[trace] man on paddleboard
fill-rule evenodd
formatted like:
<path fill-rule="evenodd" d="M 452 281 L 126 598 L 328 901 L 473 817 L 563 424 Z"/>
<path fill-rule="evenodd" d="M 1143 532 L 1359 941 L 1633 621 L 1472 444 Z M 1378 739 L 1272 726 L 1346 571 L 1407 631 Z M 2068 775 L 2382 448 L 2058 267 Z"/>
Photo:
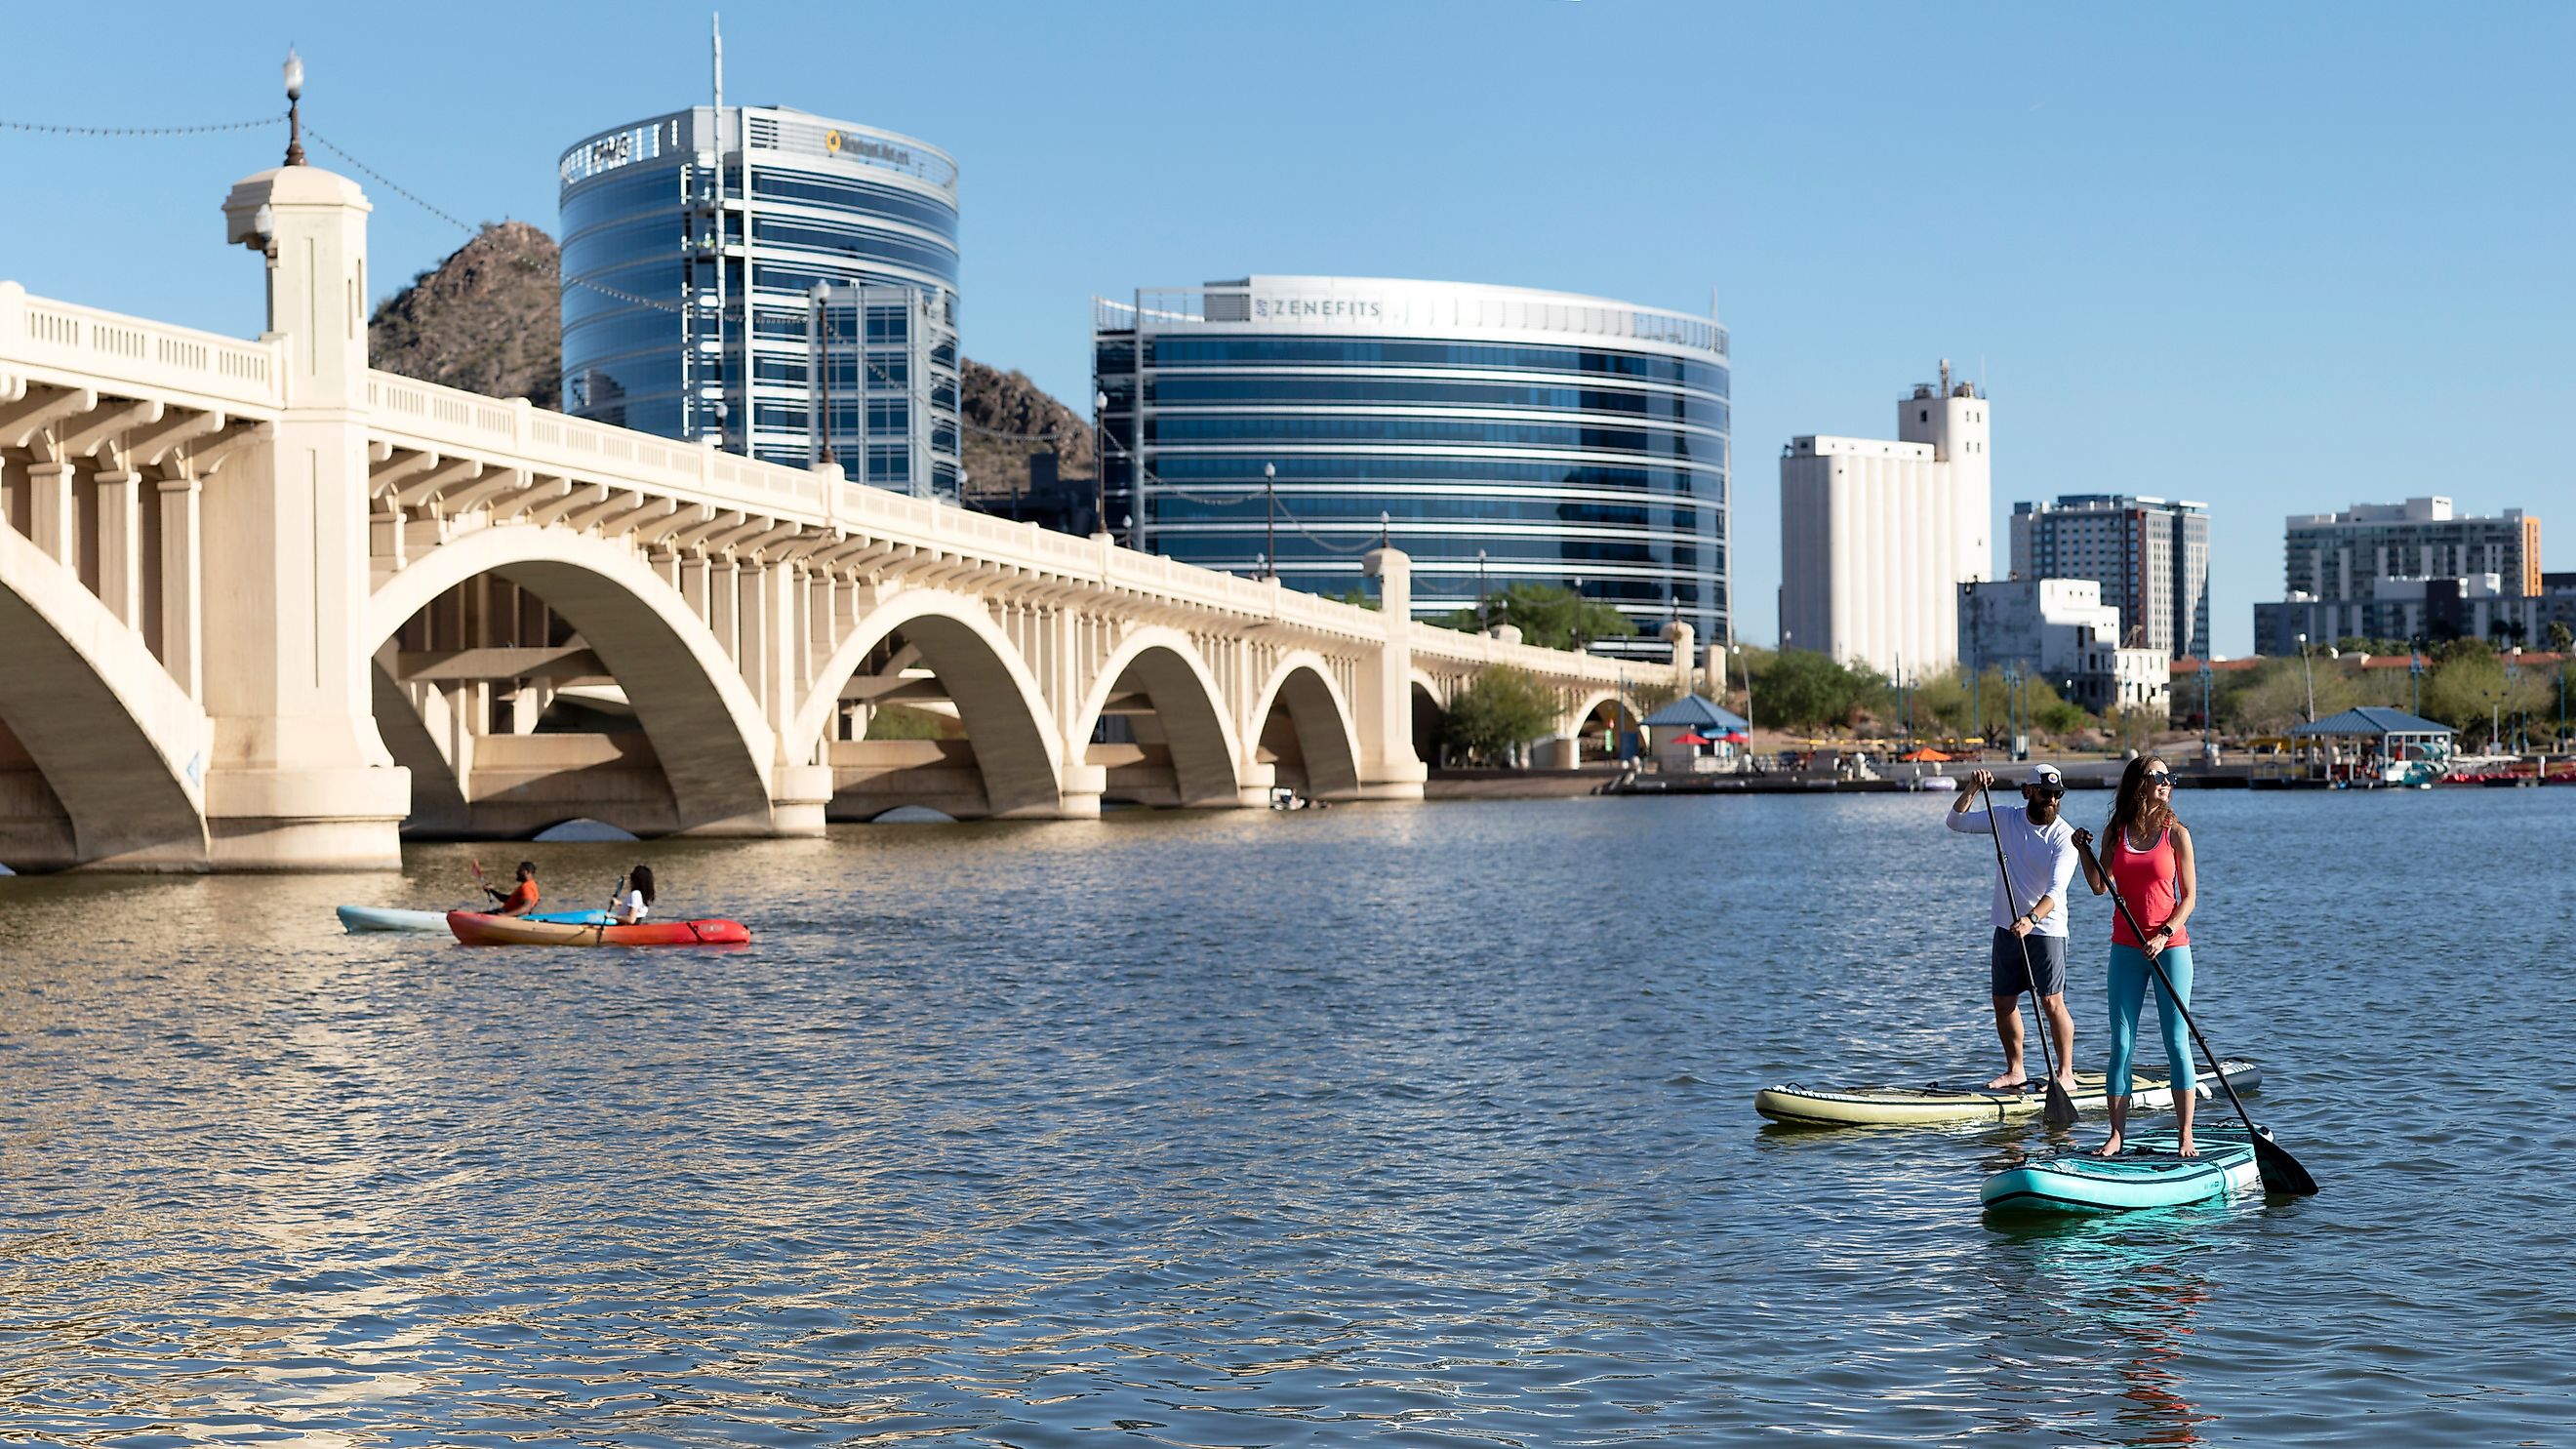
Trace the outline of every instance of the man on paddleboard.
<path fill-rule="evenodd" d="M 2016 899 L 2007 890 L 2005 873 L 1999 872 L 1992 891 L 1990 970 L 1992 1002 L 2006 1070 L 1986 1084 L 1995 1089 L 2023 1086 L 2031 1080 L 2024 1068 L 2024 1031 L 2018 1004 L 2019 995 L 2035 981 L 2038 1004 L 2057 1045 L 2056 1063 L 2060 1082 L 2071 1096 L 2075 1087 L 2071 1051 L 2074 1023 L 2064 1000 L 2068 935 L 2064 906 L 2078 862 L 2072 827 L 2060 817 L 2064 778 L 2054 765 L 2038 764 L 2021 786 L 2024 807 L 1996 806 L 1991 813 L 1975 808 L 1996 777 L 1983 769 L 1968 776 L 1944 822 L 1952 832 L 1995 835 L 2002 851 Z"/>

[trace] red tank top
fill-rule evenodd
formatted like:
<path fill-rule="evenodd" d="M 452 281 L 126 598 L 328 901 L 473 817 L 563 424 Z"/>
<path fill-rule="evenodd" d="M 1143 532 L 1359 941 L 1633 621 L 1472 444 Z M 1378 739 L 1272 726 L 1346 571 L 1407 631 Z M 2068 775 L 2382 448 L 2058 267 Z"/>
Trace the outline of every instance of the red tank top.
<path fill-rule="evenodd" d="M 2143 929 L 2152 934 L 2170 918 L 2178 903 L 2177 856 L 2170 827 L 2145 851 L 2130 850 L 2127 830 L 2119 832 L 2104 860 L 2114 886 Z M 2143 949 L 2143 941 L 2130 930 L 2127 917 L 2114 915 L 2113 943 Z M 2187 930 L 2177 930 L 2169 944 L 2178 946 L 2189 945 Z"/>

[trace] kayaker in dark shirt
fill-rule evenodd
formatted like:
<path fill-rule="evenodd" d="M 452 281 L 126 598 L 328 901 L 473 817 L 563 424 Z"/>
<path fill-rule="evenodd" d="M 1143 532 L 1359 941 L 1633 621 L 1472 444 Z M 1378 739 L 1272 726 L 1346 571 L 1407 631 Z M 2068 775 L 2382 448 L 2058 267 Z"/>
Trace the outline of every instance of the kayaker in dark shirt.
<path fill-rule="evenodd" d="M 506 896 L 497 889 L 486 886 L 485 891 L 499 904 L 494 913 L 506 916 L 524 916 L 535 910 L 540 896 L 536 867 L 532 861 L 521 861 L 516 868 L 516 885 Z"/>

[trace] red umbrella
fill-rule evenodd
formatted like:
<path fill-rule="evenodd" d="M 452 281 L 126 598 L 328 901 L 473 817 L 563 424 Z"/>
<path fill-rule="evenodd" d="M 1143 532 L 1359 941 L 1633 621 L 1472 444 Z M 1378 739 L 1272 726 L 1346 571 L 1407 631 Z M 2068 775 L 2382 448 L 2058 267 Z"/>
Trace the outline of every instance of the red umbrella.
<path fill-rule="evenodd" d="M 1741 731 L 1731 731 L 1722 737 L 1725 742 L 1742 744 L 1749 743 L 1749 735 Z"/>
<path fill-rule="evenodd" d="M 1670 742 L 1677 745 L 1702 745 L 1714 742 L 1703 735 L 1692 732 L 1674 737 Z"/>

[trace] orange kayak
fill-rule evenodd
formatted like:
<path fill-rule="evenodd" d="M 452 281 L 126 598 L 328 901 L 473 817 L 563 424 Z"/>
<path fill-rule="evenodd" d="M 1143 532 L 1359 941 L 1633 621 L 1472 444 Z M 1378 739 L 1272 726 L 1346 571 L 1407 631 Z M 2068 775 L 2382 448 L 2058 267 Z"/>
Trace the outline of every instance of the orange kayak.
<path fill-rule="evenodd" d="M 731 920 L 648 921 L 631 924 L 586 925 L 454 910 L 446 915 L 447 925 L 460 942 L 469 946 L 529 945 L 576 946 L 650 946 L 748 943 L 751 935 L 745 925 Z"/>

